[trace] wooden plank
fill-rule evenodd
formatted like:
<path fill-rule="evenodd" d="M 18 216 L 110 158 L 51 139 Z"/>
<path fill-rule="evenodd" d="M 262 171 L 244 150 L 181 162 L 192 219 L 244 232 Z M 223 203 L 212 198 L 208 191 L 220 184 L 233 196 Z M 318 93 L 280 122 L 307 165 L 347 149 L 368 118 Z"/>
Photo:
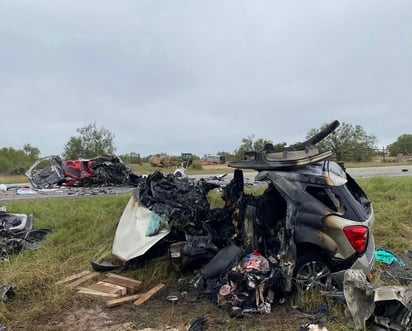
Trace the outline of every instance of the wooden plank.
<path fill-rule="evenodd" d="M 114 277 L 120 279 L 141 283 L 141 282 L 132 278 L 123 276 L 115 273 L 110 273 L 110 272 L 105 275 L 108 277 Z"/>
<path fill-rule="evenodd" d="M 152 296 L 164 287 L 165 285 L 164 283 L 160 283 L 148 291 L 142 294 L 141 295 L 134 303 L 134 305 L 138 306 L 142 304 L 152 297 Z"/>
<path fill-rule="evenodd" d="M 122 294 L 122 290 L 114 286 L 110 286 L 111 284 L 106 283 L 107 285 L 96 283 L 88 286 L 85 288 L 90 289 L 96 291 L 112 294 L 116 294 L 119 296 L 123 295 Z M 125 287 L 124 290 L 125 292 Z"/>
<path fill-rule="evenodd" d="M 134 295 L 125 296 L 118 299 L 113 299 L 106 302 L 106 307 L 113 307 L 126 303 L 134 301 L 140 297 L 142 295 L 138 294 L 134 294 Z"/>
<path fill-rule="evenodd" d="M 65 285 L 67 287 L 72 289 L 87 281 L 97 277 L 101 274 L 97 272 L 92 272 L 72 282 Z"/>
<path fill-rule="evenodd" d="M 82 287 L 78 287 L 78 288 L 77 292 L 81 294 L 85 294 L 97 296 L 104 297 L 114 298 L 118 298 L 121 296 L 118 294 L 113 294 L 109 293 L 101 292 L 87 288 Z"/>
<path fill-rule="evenodd" d="M 103 280 L 104 282 L 113 284 L 121 286 L 126 288 L 127 292 L 127 294 L 133 294 L 137 292 L 140 287 L 142 281 L 138 281 L 133 279 L 128 279 L 125 277 L 120 278 L 116 277 L 111 277 L 111 276 L 104 279 Z"/>
<path fill-rule="evenodd" d="M 86 275 L 91 273 L 91 271 L 86 270 L 81 272 L 80 273 L 74 274 L 58 281 L 55 283 L 59 285 L 74 281 L 75 280 L 80 278 Z"/>
<path fill-rule="evenodd" d="M 102 281 L 96 283 L 98 284 L 111 287 L 120 290 L 121 294 L 120 292 L 121 296 L 128 294 L 127 293 L 127 288 L 123 286 L 106 282 Z"/>

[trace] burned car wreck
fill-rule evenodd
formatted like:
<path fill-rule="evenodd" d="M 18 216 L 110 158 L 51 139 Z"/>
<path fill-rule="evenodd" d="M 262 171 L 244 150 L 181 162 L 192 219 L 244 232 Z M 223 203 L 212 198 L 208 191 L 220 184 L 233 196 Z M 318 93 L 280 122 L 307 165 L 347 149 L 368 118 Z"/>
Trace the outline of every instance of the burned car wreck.
<path fill-rule="evenodd" d="M 357 330 L 365 330 L 367 325 L 373 325 L 375 330 L 408 331 L 412 329 L 412 286 L 388 285 L 379 285 L 368 282 L 367 278 L 362 270 L 348 269 L 345 273 L 343 287 L 345 299 L 346 303 L 354 321 Z"/>
<path fill-rule="evenodd" d="M 41 158 L 36 161 L 25 174 L 34 188 L 45 189 L 55 186 L 65 186 L 69 187 L 76 186 L 88 187 L 95 186 L 136 185 L 139 177 L 116 155 L 104 155 L 89 159 L 67 160 L 63 160 L 60 156 L 54 155 Z"/>
<path fill-rule="evenodd" d="M 320 287 L 327 290 L 341 288 L 345 271 L 351 268 L 360 269 L 369 275 L 374 265 L 374 241 L 372 231 L 374 219 L 373 209 L 366 195 L 342 166 L 329 160 L 331 152 L 321 153 L 315 144 L 335 130 L 340 123 L 336 121 L 307 141 L 277 151 L 270 144 L 260 151 L 247 153 L 244 161 L 229 164 L 234 170 L 233 180 L 223 188 L 222 199 L 225 205 L 220 208 L 211 208 L 208 199 L 208 192 L 218 186 L 205 180 L 194 181 L 187 178 L 177 178 L 172 175 L 164 176 L 158 171 L 140 181 L 121 216 L 114 239 L 112 253 L 122 261 L 133 261 L 144 257 L 152 248 L 160 243 L 165 243 L 172 260 L 177 262 L 182 272 L 200 270 L 192 284 L 203 294 L 220 304 L 228 306 L 233 316 L 256 312 L 263 313 L 270 312 L 271 304 L 283 301 L 287 293 L 298 287 L 305 289 Z M 267 184 L 264 194 L 259 195 L 247 194 L 244 189 L 243 169 L 250 169 L 258 171 L 256 179 Z"/>
<path fill-rule="evenodd" d="M 33 214 L 9 213 L 5 206 L 0 206 L 0 261 L 7 261 L 11 255 L 19 254 L 24 249 L 34 250 L 42 246 L 51 230 L 47 229 L 33 229 L 34 218 Z"/>

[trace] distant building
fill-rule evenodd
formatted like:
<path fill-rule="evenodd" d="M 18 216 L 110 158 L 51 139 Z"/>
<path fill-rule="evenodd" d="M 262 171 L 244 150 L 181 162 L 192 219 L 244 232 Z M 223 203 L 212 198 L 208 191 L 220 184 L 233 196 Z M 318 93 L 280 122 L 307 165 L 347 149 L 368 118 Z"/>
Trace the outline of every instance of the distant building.
<path fill-rule="evenodd" d="M 225 164 L 226 162 L 225 156 L 213 155 L 207 155 L 206 157 L 206 161 L 207 161 L 214 164 Z"/>

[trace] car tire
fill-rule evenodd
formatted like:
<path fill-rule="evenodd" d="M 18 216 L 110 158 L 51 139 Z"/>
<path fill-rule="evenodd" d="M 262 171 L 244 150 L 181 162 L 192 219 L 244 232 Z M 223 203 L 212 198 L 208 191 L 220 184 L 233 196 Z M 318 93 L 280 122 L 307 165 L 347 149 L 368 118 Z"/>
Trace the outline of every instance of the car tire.
<path fill-rule="evenodd" d="M 297 259 L 296 265 L 294 273 L 294 279 L 297 289 L 308 291 L 313 289 L 330 290 L 333 286 L 332 282 L 331 269 L 325 258 L 320 254 L 316 252 L 310 252 L 300 256 Z"/>

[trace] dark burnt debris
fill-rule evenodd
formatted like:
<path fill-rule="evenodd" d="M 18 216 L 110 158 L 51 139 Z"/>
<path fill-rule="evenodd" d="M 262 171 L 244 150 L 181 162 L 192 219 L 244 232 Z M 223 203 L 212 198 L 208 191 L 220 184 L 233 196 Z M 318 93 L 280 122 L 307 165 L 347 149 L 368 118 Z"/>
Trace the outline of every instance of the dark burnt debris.
<path fill-rule="evenodd" d="M 52 155 L 37 160 L 25 174 L 34 188 L 45 189 L 55 186 L 80 187 L 112 186 L 125 185 L 136 185 L 140 177 L 133 173 L 131 169 L 117 155 L 104 155 L 89 159 L 67 160 L 63 160 L 60 156 Z"/>
<path fill-rule="evenodd" d="M 135 190 L 133 198 L 154 213 L 166 219 L 170 232 L 165 241 L 172 262 L 185 276 L 199 272 L 193 281 L 193 286 L 198 290 L 198 297 L 208 297 L 219 305 L 228 307 L 233 317 L 249 313 L 269 313 L 271 305 L 284 301 L 286 288 L 279 263 L 282 242 L 277 238 L 276 233 L 284 231 L 282 222 L 275 222 L 268 216 L 273 210 L 267 201 L 276 195 L 270 185 L 262 197 L 244 194 L 243 171 L 235 169 L 233 180 L 223 188 L 222 196 L 224 208 L 211 208 L 208 199 L 208 193 L 220 186 L 203 179 L 196 181 L 185 178 L 180 179 L 172 175 L 163 176 L 161 172 L 156 172 L 147 177 Z M 255 221 L 253 211 L 258 211 L 259 225 Z M 141 258 L 137 258 L 137 265 L 141 263 Z M 131 265 L 136 261 L 130 260 Z"/>
<path fill-rule="evenodd" d="M 4 206 L 0 206 L 0 261 L 5 261 L 9 260 L 9 256 L 20 253 L 24 249 L 29 249 L 33 250 L 41 247 L 44 243 L 48 234 L 52 232 L 48 229 L 33 229 L 34 216 L 31 214 L 23 214 L 9 213 Z"/>
<path fill-rule="evenodd" d="M 235 169 L 233 178 L 225 187 L 202 179 L 198 181 L 155 172 L 142 180 L 134 191 L 119 223 L 112 252 L 123 260 L 128 260 L 126 265 L 132 268 L 142 266 L 146 259 L 153 259 L 153 250 L 158 249 L 162 255 L 168 255 L 172 265 L 184 276 L 189 276 L 189 282 L 183 276 L 178 282 L 183 292 L 188 290 L 191 301 L 207 298 L 219 306 L 226 309 L 231 317 L 238 318 L 250 314 L 269 314 L 274 306 L 284 303 L 300 284 L 295 272 L 298 260 L 296 247 L 302 237 L 312 238 L 318 231 L 297 224 L 309 220 L 314 223 L 325 214 L 325 206 L 318 209 L 311 205 L 312 210 L 305 209 L 304 218 L 298 210 L 293 210 L 279 190 L 291 186 L 295 203 L 301 207 L 306 200 L 292 184 L 285 182 L 288 177 L 306 179 L 316 172 L 312 169 L 299 176 L 293 171 L 282 171 L 280 177 L 270 176 L 263 194 L 259 195 L 247 194 L 244 190 L 243 170 Z M 396 325 L 390 330 L 409 331 L 412 324 L 411 293 L 407 287 L 371 287 L 370 282 L 360 268 L 351 269 L 346 265 L 342 265 L 344 278 L 341 285 L 327 281 L 319 287 L 343 303 L 347 302 L 356 326 L 363 327 L 367 323 L 381 326 Z M 143 236 L 129 240 L 122 236 L 119 241 L 126 245 L 119 249 L 117 240 L 123 221 L 132 225 L 131 229 L 140 228 L 140 221 L 148 221 L 142 225 Z M 362 210 L 370 211 L 370 203 L 349 176 L 350 189 L 357 197 Z M 223 208 L 211 208 L 207 194 L 218 187 L 222 192 Z M 327 169 L 326 173 L 330 172 L 343 174 L 344 168 L 326 161 L 309 167 Z M 368 288 L 374 293 L 367 307 L 368 314 L 356 309 L 369 295 Z M 315 195 L 330 208 L 336 207 L 318 190 Z M 354 273 L 362 275 L 362 282 L 352 282 L 352 278 L 347 278 Z M 353 216 L 348 200 L 348 208 L 342 208 L 341 215 Z M 316 273 L 321 274 L 325 271 L 316 267 L 315 263 L 310 260 Z M 129 245 L 134 255 L 128 255 L 124 247 Z M 326 185 L 319 175 L 315 184 Z M 151 238 L 151 242 L 140 243 Z M 358 288 L 366 289 L 364 294 Z M 375 249 L 371 245 L 372 255 Z M 349 198 L 341 193 L 342 198 Z M 312 214 L 308 219 L 309 210 Z M 128 236 L 130 231 L 126 228 Z"/>
<path fill-rule="evenodd" d="M 204 240 L 200 239 L 206 237 L 207 244 L 211 244 L 216 251 L 228 245 L 232 234 L 234 231 L 231 216 L 231 208 L 223 208 L 211 209 L 209 204 L 208 197 L 209 191 L 219 187 L 219 185 L 202 180 L 196 181 L 185 179 L 179 179 L 171 174 L 164 177 L 161 172 L 156 172 L 148 176 L 146 180 L 142 182 L 134 192 L 136 200 L 140 202 L 154 213 L 166 216 L 171 227 L 173 237 L 177 240 L 181 239 L 193 242 L 197 236 L 200 245 L 205 245 Z"/>
<path fill-rule="evenodd" d="M 247 153 L 242 161 L 228 164 L 234 169 L 233 178 L 226 186 L 221 187 L 223 207 L 211 208 L 207 194 L 220 185 L 205 179 L 196 181 L 171 175 L 164 176 L 158 171 L 140 180 L 119 221 L 114 239 L 112 253 L 126 264 L 139 266 L 158 248 L 168 252 L 173 263 L 183 275 L 196 275 L 191 283 L 197 291 L 197 297 L 207 297 L 228 308 L 231 316 L 236 317 L 251 313 L 268 313 L 273 305 L 284 302 L 287 295 L 295 289 L 309 290 L 316 287 L 326 291 L 341 290 L 345 271 L 351 268 L 362 269 L 368 276 L 373 268 L 375 246 L 372 231 L 374 216 L 368 197 L 341 165 L 328 159 L 332 152 L 319 150 L 316 144 L 335 130 L 340 122 L 334 121 L 310 139 L 279 150 L 268 144 L 261 150 Z M 243 169 L 257 170 L 255 180 L 266 185 L 262 194 L 257 195 L 245 193 Z"/>

